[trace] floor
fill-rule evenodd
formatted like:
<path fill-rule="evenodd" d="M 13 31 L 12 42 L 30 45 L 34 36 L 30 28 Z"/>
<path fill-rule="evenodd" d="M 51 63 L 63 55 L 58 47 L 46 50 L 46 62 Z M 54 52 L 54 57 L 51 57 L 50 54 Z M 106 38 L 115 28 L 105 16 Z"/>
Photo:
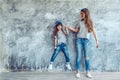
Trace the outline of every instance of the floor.
<path fill-rule="evenodd" d="M 76 78 L 75 75 L 75 73 L 73 72 L 1 72 L 0 75 L 0 80 L 120 80 L 120 72 L 92 72 L 92 74 L 93 78 L 91 79 L 87 78 L 85 75 L 85 73 L 81 73 L 81 77 L 80 78 Z"/>

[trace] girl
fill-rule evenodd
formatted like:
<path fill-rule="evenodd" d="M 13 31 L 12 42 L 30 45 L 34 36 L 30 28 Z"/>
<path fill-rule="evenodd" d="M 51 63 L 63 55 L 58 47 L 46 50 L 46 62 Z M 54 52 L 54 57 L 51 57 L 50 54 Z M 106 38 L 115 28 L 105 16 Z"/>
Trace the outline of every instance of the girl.
<path fill-rule="evenodd" d="M 66 65 L 67 69 L 71 70 L 70 62 L 68 50 L 66 43 L 66 37 L 68 33 L 67 27 L 66 30 L 66 34 L 64 31 L 62 27 L 63 27 L 63 26 L 62 22 L 58 20 L 59 21 L 56 21 L 55 25 L 54 36 L 55 40 L 54 38 L 54 45 L 55 49 L 50 61 L 50 63 L 48 69 L 48 70 L 52 70 L 53 68 L 53 66 L 52 65 L 56 57 L 61 50 L 64 54 L 66 61 Z"/>
<path fill-rule="evenodd" d="M 66 26 L 66 28 L 70 29 L 72 31 L 77 33 L 76 46 L 77 50 L 76 63 L 76 68 L 77 68 L 76 72 L 76 76 L 77 78 L 80 77 L 80 72 L 79 71 L 80 67 L 80 63 L 82 50 L 83 50 L 85 59 L 86 72 L 86 76 L 90 78 L 92 78 L 92 76 L 89 71 L 90 71 L 90 65 L 89 58 L 90 52 L 88 52 L 89 47 L 88 43 L 89 45 L 89 38 L 91 33 L 93 33 L 94 37 L 96 41 L 96 46 L 98 49 L 98 41 L 95 28 L 94 27 L 91 19 L 90 16 L 89 10 L 87 8 L 83 8 L 80 12 L 82 20 L 81 18 L 81 21 L 79 21 L 76 28 L 74 28 Z"/>

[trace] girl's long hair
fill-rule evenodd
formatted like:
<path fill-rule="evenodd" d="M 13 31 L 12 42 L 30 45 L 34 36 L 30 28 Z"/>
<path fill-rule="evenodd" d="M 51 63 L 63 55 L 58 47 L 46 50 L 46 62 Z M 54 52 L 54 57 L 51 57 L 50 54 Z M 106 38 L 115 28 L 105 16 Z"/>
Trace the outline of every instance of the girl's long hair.
<path fill-rule="evenodd" d="M 92 32 L 93 30 L 93 23 L 90 16 L 90 11 L 86 8 L 82 9 L 81 11 L 85 13 L 85 21 L 84 19 L 87 29 L 88 27 L 88 32 Z"/>
<path fill-rule="evenodd" d="M 58 26 L 57 24 L 54 28 L 53 34 L 55 35 L 53 36 L 58 36 L 58 31 L 57 26 Z M 61 29 L 64 34 L 66 35 L 63 29 L 64 28 Z M 63 28 L 63 25 L 62 24 L 58 24 L 61 25 Z"/>

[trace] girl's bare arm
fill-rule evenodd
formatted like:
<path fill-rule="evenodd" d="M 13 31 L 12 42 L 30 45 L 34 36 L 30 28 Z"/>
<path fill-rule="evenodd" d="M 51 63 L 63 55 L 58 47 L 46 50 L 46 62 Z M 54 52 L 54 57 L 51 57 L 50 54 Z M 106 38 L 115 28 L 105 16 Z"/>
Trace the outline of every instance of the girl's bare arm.
<path fill-rule="evenodd" d="M 67 27 L 65 27 L 67 37 L 69 35 L 69 31 Z"/>
<path fill-rule="evenodd" d="M 58 37 L 54 36 L 54 46 L 55 50 L 57 46 L 57 38 Z"/>

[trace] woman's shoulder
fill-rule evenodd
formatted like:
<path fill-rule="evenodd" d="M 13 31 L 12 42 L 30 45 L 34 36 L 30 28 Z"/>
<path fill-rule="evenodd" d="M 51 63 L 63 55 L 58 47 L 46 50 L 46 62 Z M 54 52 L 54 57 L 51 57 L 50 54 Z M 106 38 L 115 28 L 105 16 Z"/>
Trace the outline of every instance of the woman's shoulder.
<path fill-rule="evenodd" d="M 80 19 L 75 22 L 76 26 L 76 27 L 80 27 L 81 25 L 81 20 Z"/>
<path fill-rule="evenodd" d="M 80 23 L 81 21 L 81 19 L 79 19 L 74 22 L 76 23 Z"/>

